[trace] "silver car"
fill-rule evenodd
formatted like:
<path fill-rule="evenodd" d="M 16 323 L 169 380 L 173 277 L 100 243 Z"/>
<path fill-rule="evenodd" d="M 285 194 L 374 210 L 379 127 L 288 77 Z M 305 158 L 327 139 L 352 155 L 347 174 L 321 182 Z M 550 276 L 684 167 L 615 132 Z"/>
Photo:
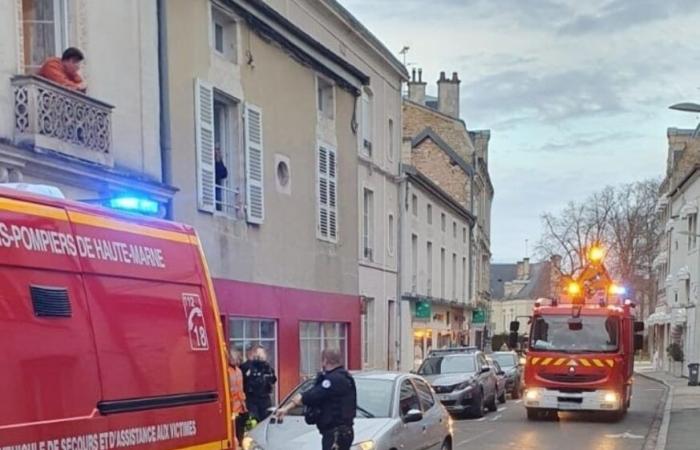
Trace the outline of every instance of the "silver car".
<path fill-rule="evenodd" d="M 391 372 L 368 371 L 353 373 L 357 388 L 357 402 L 358 410 L 354 425 L 355 440 L 351 450 L 387 450 L 397 448 L 408 450 L 452 450 L 452 419 L 436 397 L 427 382 L 417 375 Z M 301 408 L 295 408 L 287 415 L 282 423 L 275 423 L 272 418 L 268 418 L 255 427 L 243 441 L 243 450 L 317 450 L 321 448 L 321 437 L 316 427 L 305 424 Z M 281 404 L 285 404 L 296 392 L 304 392 L 313 386 L 313 379 L 300 384 Z"/>

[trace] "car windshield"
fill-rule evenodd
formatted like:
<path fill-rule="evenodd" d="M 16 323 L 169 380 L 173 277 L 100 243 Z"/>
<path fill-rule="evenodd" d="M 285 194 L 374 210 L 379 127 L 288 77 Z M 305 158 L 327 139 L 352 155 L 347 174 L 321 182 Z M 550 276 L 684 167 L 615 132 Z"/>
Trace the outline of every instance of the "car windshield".
<path fill-rule="evenodd" d="M 423 362 L 418 371 L 419 375 L 429 375 L 446 374 L 470 372 L 475 372 L 475 363 L 473 355 L 445 355 L 443 356 L 436 356 L 430 357 Z"/>
<path fill-rule="evenodd" d="M 358 405 L 357 417 L 362 418 L 386 418 L 390 416 L 394 382 L 390 380 L 376 379 L 372 379 L 360 377 L 355 377 L 357 393 L 357 407 Z M 307 380 L 298 387 L 288 398 L 285 402 L 285 405 L 296 393 L 303 393 L 314 387 L 314 380 Z M 298 416 L 303 415 L 303 407 L 295 407 L 289 413 L 289 415 Z"/>
<path fill-rule="evenodd" d="M 581 326 L 569 326 L 570 316 L 537 316 L 533 324 L 531 343 L 531 348 L 536 350 L 568 352 L 572 353 L 585 352 L 614 352 L 618 349 L 619 321 L 618 317 L 594 316 L 580 316 Z"/>
<path fill-rule="evenodd" d="M 515 355 L 510 353 L 505 353 L 501 354 L 493 354 L 492 357 L 495 361 L 497 361 L 502 368 L 505 369 L 511 368 L 517 365 L 517 359 Z"/>

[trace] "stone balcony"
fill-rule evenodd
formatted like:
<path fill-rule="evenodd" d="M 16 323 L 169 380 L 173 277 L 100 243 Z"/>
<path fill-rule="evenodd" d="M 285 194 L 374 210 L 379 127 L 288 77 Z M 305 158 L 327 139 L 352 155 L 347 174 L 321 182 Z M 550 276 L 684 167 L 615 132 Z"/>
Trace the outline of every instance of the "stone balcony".
<path fill-rule="evenodd" d="M 113 106 L 76 91 L 70 90 L 42 78 L 31 75 L 19 75 L 12 78 L 11 82 L 14 90 L 14 110 L 15 122 L 14 141 L 16 145 L 31 148 L 38 152 L 47 151 L 54 152 L 109 167 L 113 166 L 111 113 Z"/>

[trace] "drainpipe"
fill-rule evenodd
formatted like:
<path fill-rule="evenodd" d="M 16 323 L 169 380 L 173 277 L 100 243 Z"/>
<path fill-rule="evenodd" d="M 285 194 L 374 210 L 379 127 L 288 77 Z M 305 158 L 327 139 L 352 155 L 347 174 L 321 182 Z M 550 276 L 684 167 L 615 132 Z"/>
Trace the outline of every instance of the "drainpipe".
<path fill-rule="evenodd" d="M 476 215 L 474 212 L 474 179 L 476 167 L 475 162 L 475 151 L 472 155 L 472 173 L 470 177 L 470 211 L 474 217 L 474 221 L 469 228 L 469 244 L 468 246 L 470 266 L 469 275 L 469 288 L 470 296 L 472 296 L 471 302 L 473 308 L 475 305 L 476 293 L 474 289 L 474 270 L 477 263 L 473 256 L 474 254 L 474 229 L 477 225 L 477 220 Z M 468 334 L 468 341 L 471 346 L 471 336 Z M 472 325 L 470 320 L 470 326 Z"/>
<path fill-rule="evenodd" d="M 398 370 L 401 370 L 403 343 L 403 321 L 402 308 L 403 304 L 402 293 L 402 281 L 403 273 L 402 269 L 403 241 L 403 224 L 405 211 L 404 206 L 407 196 L 405 191 L 409 188 L 408 187 L 401 163 L 399 163 L 399 191 L 398 200 L 397 223 L 398 228 L 397 239 L 397 282 L 396 291 L 397 307 L 396 309 L 398 318 L 397 323 L 397 334 L 398 346 L 395 345 L 396 363 Z"/>
<path fill-rule="evenodd" d="M 167 19 L 166 0 L 157 0 L 158 42 L 159 86 L 160 112 L 159 116 L 160 138 L 161 168 L 162 182 L 167 185 L 172 185 L 172 144 L 171 139 L 170 116 L 169 77 L 168 71 L 169 67 L 168 60 Z M 173 219 L 172 200 L 168 200 L 166 207 L 166 219 Z"/>

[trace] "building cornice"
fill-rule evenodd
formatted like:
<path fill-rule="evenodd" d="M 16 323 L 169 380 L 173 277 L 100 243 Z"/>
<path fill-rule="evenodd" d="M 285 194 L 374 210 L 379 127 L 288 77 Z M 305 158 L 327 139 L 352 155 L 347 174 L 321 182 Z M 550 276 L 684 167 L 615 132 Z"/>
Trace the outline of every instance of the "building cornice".
<path fill-rule="evenodd" d="M 369 85 L 369 77 L 356 67 L 340 57 L 261 0 L 219 0 L 225 5 L 231 8 L 234 12 L 242 17 L 254 31 L 264 38 L 275 42 L 300 62 L 309 66 L 335 81 L 338 85 L 358 96 L 362 85 Z"/>

